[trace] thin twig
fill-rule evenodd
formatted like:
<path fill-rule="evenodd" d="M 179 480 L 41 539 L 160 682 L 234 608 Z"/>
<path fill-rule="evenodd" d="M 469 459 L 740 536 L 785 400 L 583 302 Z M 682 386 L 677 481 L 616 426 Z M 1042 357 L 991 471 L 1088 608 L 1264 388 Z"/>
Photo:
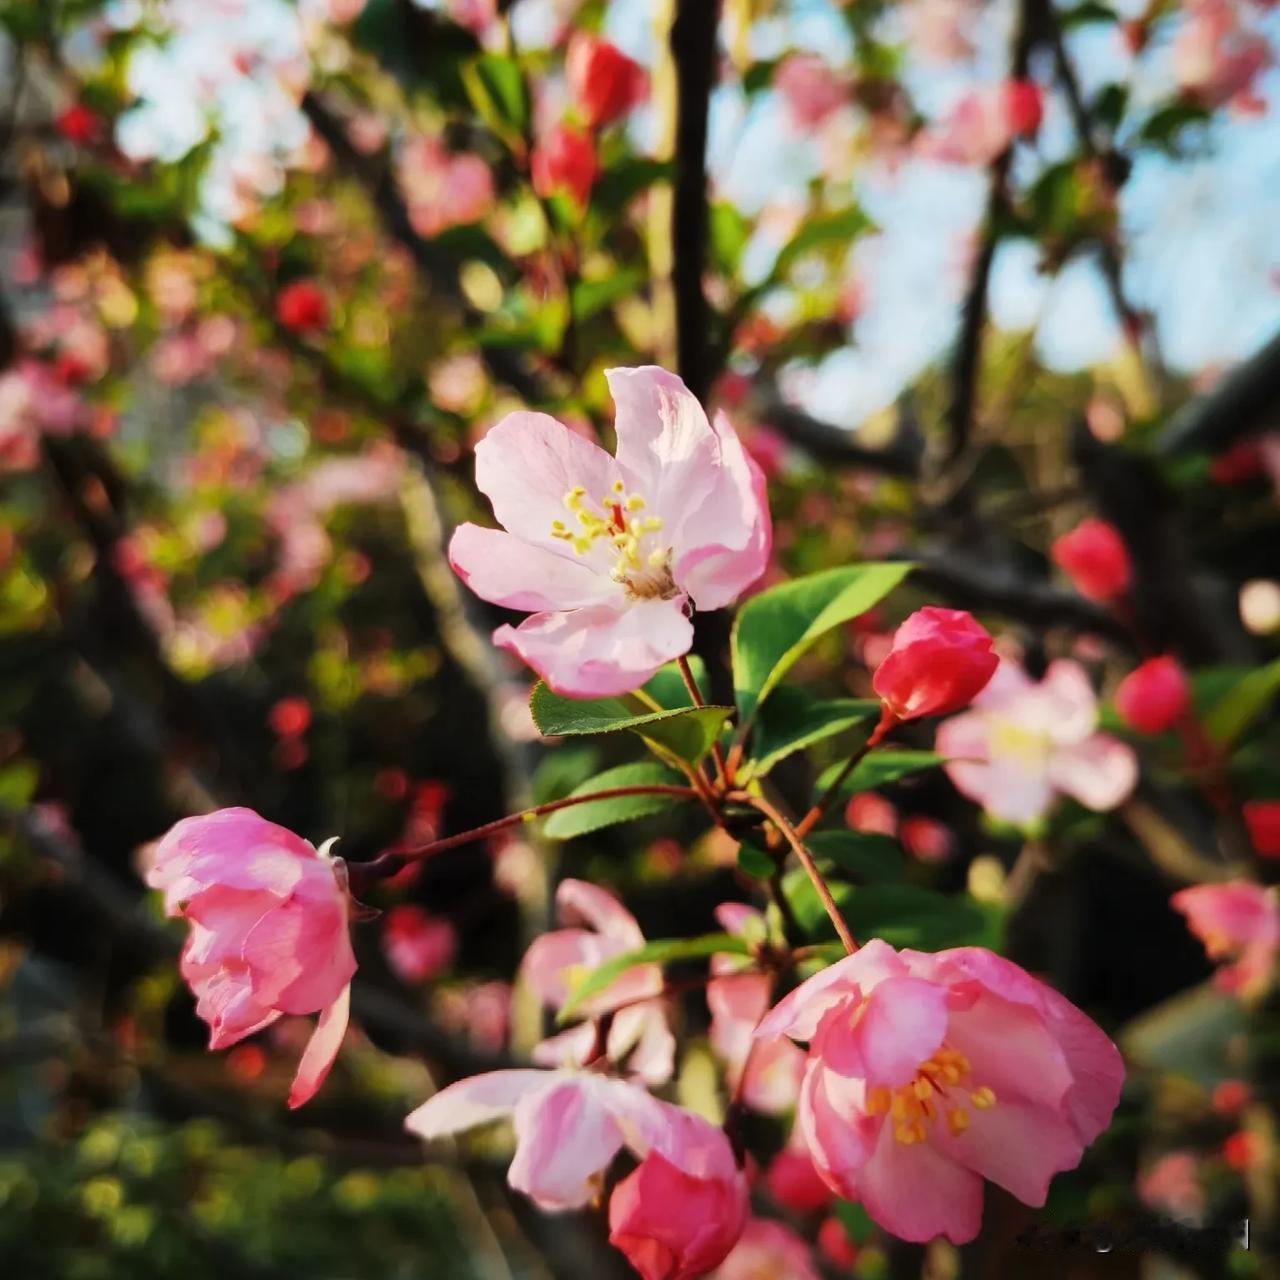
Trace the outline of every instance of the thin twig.
<path fill-rule="evenodd" d="M 803 817 L 796 828 L 796 836 L 803 837 L 817 823 L 837 796 L 843 783 L 854 769 L 883 739 L 899 721 L 887 705 L 882 704 L 880 720 L 864 744 L 853 753 L 820 798 Z"/>

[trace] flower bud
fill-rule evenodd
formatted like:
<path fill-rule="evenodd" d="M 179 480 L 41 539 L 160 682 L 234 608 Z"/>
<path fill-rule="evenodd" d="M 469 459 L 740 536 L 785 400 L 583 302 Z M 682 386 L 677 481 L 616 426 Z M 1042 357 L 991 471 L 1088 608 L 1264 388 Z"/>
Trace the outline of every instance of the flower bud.
<path fill-rule="evenodd" d="M 608 124 L 624 115 L 643 98 L 647 79 L 641 67 L 609 42 L 586 33 L 579 33 L 573 37 L 567 52 L 565 68 L 571 93 L 588 124 L 597 127 Z"/>
<path fill-rule="evenodd" d="M 1069 533 L 1057 539 L 1051 549 L 1052 558 L 1066 573 L 1078 591 L 1087 598 L 1098 603 L 1106 603 L 1125 595 L 1131 582 L 1131 566 L 1127 550 L 1117 530 L 1107 522 L 1096 518 L 1087 518 Z"/>
<path fill-rule="evenodd" d="M 281 325 L 293 332 L 312 332 L 326 328 L 329 322 L 329 309 L 324 294 L 317 284 L 307 279 L 291 283 L 281 290 L 276 301 L 276 314 Z"/>
<path fill-rule="evenodd" d="M 598 165 L 594 143 L 587 134 L 564 123 L 559 123 L 536 144 L 531 157 L 531 169 L 533 185 L 540 196 L 546 197 L 562 193 L 569 193 L 579 205 L 586 205 L 598 172 Z"/>
<path fill-rule="evenodd" d="M 1138 732 L 1149 734 L 1160 733 L 1174 726 L 1186 713 L 1189 707 L 1189 688 L 1187 676 L 1175 658 L 1165 655 L 1144 662 L 1123 679 L 1115 694 L 1115 708 L 1126 725 Z"/>
<path fill-rule="evenodd" d="M 896 631 L 890 651 L 878 668 L 872 681 L 874 690 L 897 719 L 908 719 L 953 712 L 968 704 L 990 680 L 998 664 L 989 633 L 966 612 L 928 606 L 911 615 Z"/>
<path fill-rule="evenodd" d="M 1259 800 L 1247 802 L 1243 805 L 1243 815 L 1250 839 L 1257 854 L 1263 858 L 1280 859 L 1280 800 Z"/>

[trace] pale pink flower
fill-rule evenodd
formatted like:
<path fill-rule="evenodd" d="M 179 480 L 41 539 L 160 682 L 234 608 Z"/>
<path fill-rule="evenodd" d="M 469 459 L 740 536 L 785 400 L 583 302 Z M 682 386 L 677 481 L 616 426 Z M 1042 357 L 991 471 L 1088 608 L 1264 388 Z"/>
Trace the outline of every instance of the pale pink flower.
<path fill-rule="evenodd" d="M 741 971 L 754 963 L 747 957 L 728 953 L 713 956 L 709 965 L 714 976 L 705 992 L 711 1014 L 710 1039 L 713 1050 L 727 1063 L 727 1081 L 731 1092 L 749 1107 L 764 1114 L 779 1114 L 794 1107 L 804 1070 L 804 1053 L 784 1035 L 761 1041 L 754 1038 L 755 1028 L 769 1008 L 774 979 L 768 973 Z M 742 904 L 726 903 L 716 909 L 716 918 L 727 933 L 763 940 L 767 931 L 762 913 Z"/>
<path fill-rule="evenodd" d="M 774 72 L 773 84 L 785 102 L 792 122 L 800 129 L 809 129 L 822 125 L 848 98 L 850 89 L 829 63 L 816 54 L 796 53 L 788 56 Z"/>
<path fill-rule="evenodd" d="M 946 115 L 922 135 L 917 144 L 921 154 L 939 162 L 963 165 L 987 165 L 1008 148 L 1018 136 L 1034 133 L 1040 123 L 1039 89 L 1028 82 L 1009 81 L 968 91 L 957 101 Z"/>
<path fill-rule="evenodd" d="M 383 921 L 382 934 L 383 951 L 391 968 L 402 981 L 413 983 L 425 981 L 449 966 L 456 950 L 456 933 L 449 921 L 432 916 L 414 904 L 399 904 L 388 911 Z"/>
<path fill-rule="evenodd" d="M 808 1243 L 783 1223 L 769 1219 L 753 1218 L 746 1223 L 736 1247 L 713 1274 L 713 1280 L 783 1280 L 820 1280 L 820 1274 L 813 1264 L 812 1254 Z"/>
<path fill-rule="evenodd" d="M 1193 886 L 1175 893 L 1170 903 L 1187 918 L 1188 927 L 1203 943 L 1210 959 L 1231 961 L 1217 970 L 1216 981 L 1220 989 L 1250 997 L 1264 987 L 1273 971 L 1280 948 L 1280 903 L 1275 890 L 1243 879 L 1225 883 Z"/>
<path fill-rule="evenodd" d="M 1142 1171 L 1137 1180 L 1137 1194 L 1144 1205 L 1187 1225 L 1196 1226 L 1203 1220 L 1204 1194 L 1199 1182 L 1197 1157 L 1192 1151 L 1181 1150 L 1165 1153 Z"/>
<path fill-rule="evenodd" d="M 922 59 L 938 62 L 954 62 L 970 56 L 974 50 L 972 30 L 981 7 L 980 0 L 911 0 L 903 9 L 913 53 Z"/>
<path fill-rule="evenodd" d="M 660 965 L 649 964 L 630 967 L 603 991 L 584 1002 L 581 1011 L 587 1021 L 539 1043 L 532 1052 L 533 1061 L 543 1066 L 584 1065 L 597 1040 L 594 1019 L 614 1010 L 605 1051 L 615 1064 L 628 1063 L 628 1071 L 654 1086 L 670 1080 L 674 1066 L 675 1042 L 661 997 L 665 983 Z M 573 981 L 615 956 L 642 948 L 645 940 L 634 917 L 606 890 L 582 880 L 566 879 L 557 888 L 556 899 L 560 921 L 572 927 L 545 933 L 532 942 L 522 962 L 522 976 L 545 1006 L 558 1010 L 568 999 Z"/>
<path fill-rule="evenodd" d="M 290 1108 L 307 1102 L 323 1084 L 340 1046 L 348 1021 L 351 979 L 357 967 L 348 936 L 348 900 L 342 862 L 246 808 L 231 808 L 179 821 L 157 844 L 146 883 L 164 893 L 166 914 L 187 919 L 191 929 L 180 960 L 181 973 L 197 998 L 197 1013 L 210 1027 L 209 1049 L 222 1049 L 275 1022 L 283 1015 L 320 1014 L 319 1022 L 301 1058 L 289 1097 Z"/>
<path fill-rule="evenodd" d="M 1007 960 L 981 948 L 959 948 L 931 954 L 895 949 L 875 940 L 811 978 L 782 1000 L 756 1030 L 761 1037 L 784 1034 L 809 1043 L 807 1067 L 796 1120 L 818 1170 L 839 1195 L 861 1201 L 873 1221 L 898 1238 L 923 1243 L 941 1234 L 958 1245 L 974 1238 L 980 1226 L 984 1177 L 1031 1206 L 1043 1205 L 1053 1173 L 1075 1167 L 1087 1145 L 1106 1127 L 1118 1099 L 1124 1071 L 1118 1051 L 1096 1025 L 1068 1001 Z"/>
<path fill-rule="evenodd" d="M 1133 751 L 1118 739 L 1098 731 L 1097 699 L 1084 669 L 1076 662 L 1064 659 L 1051 663 L 1042 680 L 1035 684 L 1016 663 L 1003 658 L 989 684 L 977 695 L 968 711 L 943 722 L 936 733 L 935 750 L 949 758 L 945 768 L 954 785 L 993 817 L 1022 826 L 1047 814 L 1057 793 L 1065 793 L 1096 812 L 1113 809 L 1128 797 L 1137 781 L 1137 762 Z"/>
<path fill-rule="evenodd" d="M 428 1141 L 511 1116 L 517 1144 L 508 1173 L 509 1184 L 546 1210 L 579 1209 L 598 1195 L 602 1175 L 623 1146 L 640 1159 L 655 1151 L 690 1176 L 734 1178 L 737 1169 L 725 1134 L 699 1117 L 651 1096 L 641 1085 L 591 1072 L 510 1068 L 464 1079 L 437 1093 L 405 1119 L 406 1128 Z"/>
<path fill-rule="evenodd" d="M 1213 107 L 1230 102 L 1246 111 L 1257 111 L 1259 104 L 1254 100 L 1253 83 L 1272 60 L 1270 45 L 1261 34 L 1244 27 L 1237 7 L 1228 0 L 1197 0 L 1188 7 L 1188 14 L 1173 43 L 1171 57 L 1172 72 L 1180 86 L 1195 93 Z"/>
<path fill-rule="evenodd" d="M 503 626 L 494 633 L 495 643 L 516 653 L 559 693 L 580 697 L 615 695 L 635 689 L 666 663 L 688 651 L 694 636 L 687 605 L 707 610 L 728 606 L 764 573 L 772 538 L 763 476 L 722 414 L 711 423 L 680 379 L 654 366 L 605 372 L 616 404 L 617 458 L 545 414 L 514 412 L 496 424 L 476 448 L 476 483 L 489 498 L 504 531 L 463 524 L 453 536 L 448 555 L 455 570 L 480 597 L 512 609 L 534 611 L 518 628 Z"/>
<path fill-rule="evenodd" d="M 494 203 L 495 193 L 491 168 L 479 156 L 468 153 L 450 154 L 438 138 L 415 137 L 401 147 L 397 161 L 397 174 L 407 199 L 411 223 L 420 235 L 432 237 L 453 226 L 477 222 L 486 215 Z"/>

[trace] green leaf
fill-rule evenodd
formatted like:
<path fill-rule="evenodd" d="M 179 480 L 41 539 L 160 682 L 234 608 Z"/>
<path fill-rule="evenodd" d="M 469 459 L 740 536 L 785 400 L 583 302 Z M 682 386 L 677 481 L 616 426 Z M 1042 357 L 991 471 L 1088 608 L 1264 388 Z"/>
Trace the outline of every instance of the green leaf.
<path fill-rule="evenodd" d="M 708 751 L 733 708 L 722 706 L 695 707 L 687 706 L 655 711 L 635 695 L 596 699 L 569 699 L 556 694 L 540 682 L 531 694 L 530 707 L 538 731 L 547 736 L 568 736 L 605 733 L 627 730 L 635 732 L 661 753 L 668 753 L 690 762 L 696 762 Z"/>
<path fill-rule="evenodd" d="M 814 832 L 807 836 L 805 842 L 814 855 L 831 863 L 865 883 L 882 883 L 902 880 L 905 863 L 900 846 L 891 838 L 882 834 L 842 830 Z"/>
<path fill-rule="evenodd" d="M 788 755 L 839 733 L 877 714 L 880 704 L 873 700 L 840 699 L 816 700 L 801 689 L 783 685 L 761 709 L 755 732 L 753 756 L 756 776 L 762 776 Z"/>
<path fill-rule="evenodd" d="M 672 176 L 672 162 L 641 157 L 629 157 L 608 166 L 592 189 L 592 205 L 594 209 L 617 213 L 650 186 Z"/>
<path fill-rule="evenodd" d="M 39 777 L 39 770 L 35 763 L 24 759 L 17 759 L 0 769 L 0 805 L 9 810 L 18 811 L 24 809 L 29 803 L 35 792 Z"/>
<path fill-rule="evenodd" d="M 746 941 L 736 935 L 722 933 L 690 938 L 653 940 L 633 951 L 614 956 L 582 977 L 574 986 L 557 1019 L 561 1023 L 571 1019 L 585 1001 L 605 990 L 623 973 L 636 966 L 646 964 L 663 964 L 682 960 L 701 959 L 717 954 L 749 955 Z"/>
<path fill-rule="evenodd" d="M 575 320 L 582 321 L 588 319 L 634 291 L 645 280 L 645 274 L 637 269 L 625 269 L 603 279 L 588 281 L 578 281 L 573 284 L 571 292 L 572 310 Z"/>
<path fill-rule="evenodd" d="M 945 763 L 946 757 L 933 752 L 918 750 L 881 750 L 869 755 L 857 765 L 841 786 L 839 795 L 843 797 L 864 791 L 873 790 L 916 772 Z M 823 772 L 815 788 L 815 798 L 823 794 L 843 766 L 837 762 Z"/>
<path fill-rule="evenodd" d="M 878 884 L 858 887 L 838 882 L 828 882 L 832 896 L 858 942 L 878 937 L 894 946 L 933 950 L 962 945 L 991 945 L 991 920 L 980 905 L 967 897 L 949 897 L 912 884 Z M 802 867 L 784 876 L 783 889 L 801 928 L 811 935 L 833 931 L 820 900 Z"/>
<path fill-rule="evenodd" d="M 528 121 L 528 106 L 523 79 L 519 66 L 513 59 L 497 54 L 484 54 L 462 69 L 463 80 L 476 111 L 486 122 L 500 132 L 511 132 L 522 136 Z"/>
<path fill-rule="evenodd" d="M 1097 0 L 1082 0 L 1082 2 L 1062 12 L 1058 19 L 1063 31 L 1070 31 L 1077 27 L 1100 22 L 1115 23 L 1118 19 L 1115 11 Z"/>
<path fill-rule="evenodd" d="M 831 244 L 841 247 L 846 246 L 863 233 L 874 228 L 874 223 L 859 206 L 855 205 L 837 212 L 806 220 L 799 231 L 779 252 L 771 274 L 774 279 L 781 279 L 796 261 L 810 251 Z"/>
<path fill-rule="evenodd" d="M 861 1245 L 870 1241 L 875 1234 L 876 1229 L 865 1209 L 860 1203 L 846 1200 L 837 1200 L 832 1207 L 832 1211 L 843 1227 L 848 1238 L 856 1245 Z"/>
<path fill-rule="evenodd" d="M 744 719 L 752 715 L 758 705 L 764 701 L 806 649 L 829 630 L 869 610 L 899 584 L 914 567 L 908 562 L 896 563 L 873 563 L 835 568 L 788 582 L 751 598 L 739 612 L 731 637 L 736 699 Z"/>
<path fill-rule="evenodd" d="M 1223 746 L 1230 745 L 1269 704 L 1280 689 L 1280 659 L 1250 671 L 1226 693 L 1215 702 L 1205 717 L 1204 724 L 1206 731 L 1215 742 Z"/>
<path fill-rule="evenodd" d="M 713 261 L 719 270 L 727 275 L 733 275 L 737 270 L 741 255 L 750 236 L 751 224 L 734 205 L 725 201 L 717 201 L 711 205 L 709 217 L 712 255 Z"/>
<path fill-rule="evenodd" d="M 679 802 L 679 797 L 662 794 L 640 794 L 593 801 L 555 811 L 546 819 L 545 834 L 551 839 L 567 839 L 586 834 L 608 826 L 661 812 Z M 684 780 L 661 764 L 649 760 L 614 767 L 601 773 L 573 789 L 572 796 L 621 787 L 643 785 L 681 785 Z"/>
<path fill-rule="evenodd" d="M 739 846 L 737 858 L 737 868 L 745 874 L 754 878 L 767 880 L 772 876 L 777 868 L 777 863 L 774 858 L 768 851 L 749 840 L 743 840 Z"/>

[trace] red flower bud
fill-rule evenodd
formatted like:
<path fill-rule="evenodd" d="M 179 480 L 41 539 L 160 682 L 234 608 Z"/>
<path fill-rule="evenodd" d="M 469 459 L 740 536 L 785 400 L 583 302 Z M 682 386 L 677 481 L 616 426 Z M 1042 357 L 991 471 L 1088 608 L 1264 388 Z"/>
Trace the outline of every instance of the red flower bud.
<path fill-rule="evenodd" d="M 1034 82 L 1027 80 L 1008 80 L 1003 84 L 1001 91 L 1004 110 L 1010 133 L 1014 136 L 1033 136 L 1039 129 L 1043 114 L 1043 103 L 1041 91 Z"/>
<path fill-rule="evenodd" d="M 968 704 L 990 680 L 998 664 L 989 633 L 966 612 L 929 606 L 916 611 L 898 628 L 889 652 L 876 671 L 872 687 L 895 717 L 905 719 L 951 713 Z"/>
<path fill-rule="evenodd" d="M 561 122 L 553 128 L 534 148 L 531 158 L 531 169 L 533 184 L 538 194 L 545 197 L 568 191 L 580 206 L 586 204 L 598 172 L 598 165 L 594 143 L 589 135 Z"/>
<path fill-rule="evenodd" d="M 311 717 L 310 705 L 307 699 L 302 697 L 290 697 L 281 699 L 274 704 L 270 711 L 269 720 L 270 727 L 279 736 L 285 738 L 297 737 L 305 733 L 310 725 Z"/>
<path fill-rule="evenodd" d="M 1246 802 L 1243 806 L 1243 816 L 1254 849 L 1261 857 L 1275 859 L 1280 858 L 1280 800 L 1260 800 Z"/>
<path fill-rule="evenodd" d="M 822 1223 L 818 1231 L 817 1244 L 821 1253 L 834 1267 L 845 1270 L 853 1267 L 857 1260 L 858 1249 L 849 1236 L 842 1222 L 837 1217 L 828 1217 Z"/>
<path fill-rule="evenodd" d="M 302 280 L 290 284 L 281 290 L 276 301 L 277 318 L 284 327 L 295 332 L 304 332 L 324 329 L 329 324 L 329 311 L 327 301 L 319 286 L 312 281 Z"/>
<path fill-rule="evenodd" d="M 785 1147 L 772 1159 L 765 1174 L 764 1181 L 769 1194 L 778 1205 L 794 1213 L 803 1214 L 824 1209 L 832 1203 L 835 1194 L 818 1173 L 808 1152 L 794 1147 Z"/>
<path fill-rule="evenodd" d="M 565 65 L 568 82 L 572 95 L 588 124 L 597 127 L 607 124 L 624 115 L 643 98 L 646 88 L 646 77 L 643 69 L 609 42 L 586 33 L 577 33 L 569 45 Z"/>
<path fill-rule="evenodd" d="M 1189 688 L 1187 676 L 1175 658 L 1166 655 L 1146 661 L 1125 677 L 1117 689 L 1114 700 L 1117 712 L 1126 725 L 1139 732 L 1151 734 L 1163 732 L 1176 724 L 1187 712 L 1189 705 Z"/>
<path fill-rule="evenodd" d="M 1131 566 L 1127 550 L 1119 534 L 1111 524 L 1096 518 L 1087 518 L 1073 530 L 1055 541 L 1051 550 L 1052 558 L 1067 574 L 1078 591 L 1087 598 L 1099 603 L 1106 603 L 1126 594 L 1131 581 Z"/>
<path fill-rule="evenodd" d="M 102 136 L 102 122 L 98 115 L 82 103 L 76 103 L 59 114 L 54 121 L 57 132 L 66 140 L 79 145 L 86 145 L 97 141 Z"/>

